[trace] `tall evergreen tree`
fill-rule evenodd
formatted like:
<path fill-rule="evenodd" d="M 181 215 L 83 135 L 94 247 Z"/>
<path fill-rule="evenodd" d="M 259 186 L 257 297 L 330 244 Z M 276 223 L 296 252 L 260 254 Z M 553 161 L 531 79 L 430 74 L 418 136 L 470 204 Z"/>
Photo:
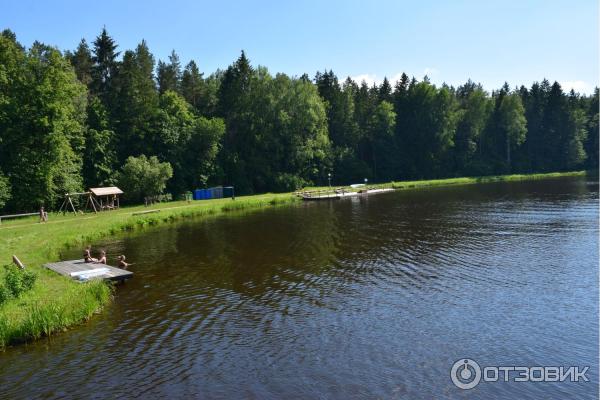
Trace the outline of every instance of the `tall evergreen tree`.
<path fill-rule="evenodd" d="M 182 74 L 181 87 L 181 93 L 186 100 L 197 112 L 202 113 L 204 108 L 203 99 L 203 89 L 204 85 L 203 80 L 203 75 L 200 71 L 196 63 L 192 60 L 186 66 Z"/>
<path fill-rule="evenodd" d="M 217 111 L 218 116 L 224 119 L 226 124 L 226 132 L 223 142 L 223 149 L 220 162 L 223 169 L 224 178 L 227 182 L 235 184 L 243 192 L 250 192 L 254 190 L 251 180 L 246 173 L 250 167 L 246 162 L 244 154 L 254 150 L 253 146 L 255 142 L 250 130 L 251 122 L 245 112 L 251 101 L 250 96 L 252 77 L 254 72 L 244 51 L 242 51 L 240 57 L 224 72 L 219 89 Z"/>
<path fill-rule="evenodd" d="M 398 111 L 400 115 L 397 120 L 400 126 L 397 132 L 402 164 L 405 177 L 418 178 L 441 176 L 448 173 L 449 156 L 448 152 L 453 147 L 456 128 L 460 115 L 458 105 L 449 88 L 444 87 L 439 89 L 427 81 L 417 83 L 413 78 L 408 88 L 405 106 Z"/>
<path fill-rule="evenodd" d="M 157 78 L 159 90 L 159 93 L 162 94 L 169 90 L 177 92 L 180 92 L 181 86 L 181 67 L 178 55 L 176 53 L 173 49 L 170 55 L 168 64 L 161 61 L 158 62 L 157 71 Z"/>
<path fill-rule="evenodd" d="M 67 58 L 69 59 L 74 68 L 77 77 L 80 82 L 89 87 L 92 81 L 92 75 L 93 61 L 91 52 L 87 43 L 85 39 L 81 39 L 81 40 L 75 52 L 73 53 L 66 53 Z"/>
<path fill-rule="evenodd" d="M 527 122 L 527 128 L 528 132 L 524 146 L 526 165 L 525 169 L 528 171 L 536 170 L 542 164 L 541 155 L 539 152 L 543 142 L 543 133 L 542 122 L 545 105 L 547 100 L 546 95 L 543 91 L 539 83 L 535 82 L 527 92 L 521 91 L 521 96 L 525 109 L 525 114 Z"/>
<path fill-rule="evenodd" d="M 102 32 L 94 41 L 93 55 L 92 59 L 93 63 L 91 76 L 92 80 L 91 85 L 92 93 L 100 97 L 107 108 L 110 104 L 111 98 L 111 90 L 113 90 L 113 81 L 117 73 L 118 67 L 117 58 L 121 52 L 115 52 L 118 46 L 112 38 L 108 34 L 106 28 L 103 28 Z"/>
<path fill-rule="evenodd" d="M 350 78 L 345 82 L 343 88 L 339 84 L 337 76 L 331 70 L 316 74 L 315 81 L 318 91 L 326 106 L 329 136 L 332 145 L 333 169 L 337 178 L 346 181 L 354 180 L 367 175 L 371 175 L 366 163 L 359 153 L 359 146 L 366 131 L 364 129 L 362 136 L 357 122 L 355 100 L 356 93 L 358 89 L 356 84 Z"/>
<path fill-rule="evenodd" d="M 149 145 L 153 142 L 154 129 L 154 121 L 158 108 L 158 95 L 153 75 L 154 65 L 154 59 L 144 39 L 137 47 L 135 51 L 125 51 L 117 82 L 118 94 L 117 102 L 118 106 L 115 111 L 117 118 L 117 154 L 121 165 L 130 154 L 136 156 L 142 154 L 151 155 L 153 152 Z"/>
<path fill-rule="evenodd" d="M 562 162 L 565 158 L 564 154 L 566 141 L 566 131 L 568 127 L 569 120 L 567 100 L 559 83 L 554 81 L 547 95 L 547 99 L 542 119 L 543 139 L 539 150 L 540 154 L 544 154 L 541 165 L 538 166 L 541 171 L 550 171 L 558 169 L 562 169 Z"/>
<path fill-rule="evenodd" d="M 600 92 L 598 87 L 596 87 L 590 101 L 588 108 L 588 129 L 587 138 L 585 142 L 585 149 L 587 156 L 586 168 L 598 170 L 599 164 L 600 129 L 599 122 L 599 107 Z"/>
<path fill-rule="evenodd" d="M 378 97 L 380 102 L 385 101 L 389 103 L 393 103 L 392 92 L 392 87 L 387 78 L 388 77 L 384 77 L 384 79 L 378 90 Z"/>

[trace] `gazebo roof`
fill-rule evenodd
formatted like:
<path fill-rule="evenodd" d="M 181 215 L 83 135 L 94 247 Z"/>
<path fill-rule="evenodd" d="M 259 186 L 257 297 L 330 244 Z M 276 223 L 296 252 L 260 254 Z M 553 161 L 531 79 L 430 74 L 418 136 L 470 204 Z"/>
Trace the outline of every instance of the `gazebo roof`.
<path fill-rule="evenodd" d="M 111 186 L 113 187 L 94 188 L 90 188 L 90 192 L 96 196 L 101 196 L 114 195 L 123 194 L 124 192 L 116 186 Z"/>

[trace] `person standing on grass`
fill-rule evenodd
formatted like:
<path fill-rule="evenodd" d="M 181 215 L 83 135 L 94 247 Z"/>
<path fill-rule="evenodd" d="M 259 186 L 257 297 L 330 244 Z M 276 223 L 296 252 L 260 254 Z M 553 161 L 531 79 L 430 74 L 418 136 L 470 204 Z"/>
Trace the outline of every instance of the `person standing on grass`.
<path fill-rule="evenodd" d="M 49 221 L 48 220 L 48 215 L 46 211 L 45 211 L 43 206 L 41 206 L 39 211 L 40 221 L 39 221 L 40 223 Z"/>

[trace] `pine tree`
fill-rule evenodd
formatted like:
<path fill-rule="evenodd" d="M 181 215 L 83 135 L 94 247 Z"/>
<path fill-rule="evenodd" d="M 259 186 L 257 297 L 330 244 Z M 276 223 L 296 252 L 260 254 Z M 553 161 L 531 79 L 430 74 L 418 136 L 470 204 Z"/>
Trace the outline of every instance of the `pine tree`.
<path fill-rule="evenodd" d="M 66 56 L 70 61 L 74 68 L 77 77 L 80 82 L 89 87 L 92 81 L 92 73 L 93 61 L 91 52 L 87 43 L 85 39 L 81 39 L 81 40 L 75 52 L 73 53 L 66 53 Z"/>
<path fill-rule="evenodd" d="M 148 148 L 152 141 L 154 130 L 153 125 L 158 107 L 158 95 L 153 75 L 154 65 L 154 59 L 144 39 L 133 52 L 129 50 L 125 52 L 116 85 L 118 89 L 117 106 L 115 112 L 118 121 L 117 128 L 118 157 L 121 165 L 129 155 L 152 154 L 152 149 Z"/>
<path fill-rule="evenodd" d="M 162 61 L 159 61 L 157 69 L 157 82 L 158 80 L 159 93 L 162 94 L 169 90 L 177 92 L 180 92 L 181 84 L 181 67 L 178 55 L 176 53 L 173 49 L 169 58 L 169 63 L 167 64 Z"/>
<path fill-rule="evenodd" d="M 356 113 L 355 99 L 357 94 L 358 88 L 355 82 L 348 78 L 344 84 L 343 91 L 334 72 L 330 70 L 322 73 L 317 73 L 315 77 L 315 83 L 320 95 L 326 106 L 329 136 L 331 142 L 334 162 L 332 166 L 339 180 L 350 181 L 360 179 L 371 175 L 368 165 L 371 161 L 370 155 L 368 162 L 365 161 L 368 156 L 360 154 L 360 143 L 367 130 L 359 129 Z M 365 129 L 367 124 L 365 117 Z"/>
<path fill-rule="evenodd" d="M 227 68 L 223 76 L 219 90 L 219 97 L 218 114 L 223 117 L 227 117 L 235 113 L 238 106 L 242 104 L 250 89 L 250 83 L 253 70 L 248 59 L 242 49 L 241 55 L 234 64 Z"/>
<path fill-rule="evenodd" d="M 188 103 L 199 113 L 203 114 L 204 109 L 203 95 L 203 88 L 204 86 L 202 73 L 200 73 L 199 68 L 193 60 L 186 65 L 182 75 L 181 86 L 181 93 Z"/>
<path fill-rule="evenodd" d="M 599 107 L 600 92 L 598 87 L 596 87 L 590 101 L 587 113 L 589 122 L 588 123 L 588 129 L 587 138 L 585 142 L 585 149 L 587 156 L 586 166 L 590 169 L 597 170 L 599 166 L 600 127 L 599 124 Z"/>
<path fill-rule="evenodd" d="M 544 81 L 541 85 L 536 82 L 532 85 L 525 98 L 522 94 L 522 97 L 526 112 L 527 127 L 528 131 L 524 147 L 526 151 L 526 159 L 528 163 L 528 171 L 534 171 L 543 169 L 544 161 L 544 136 L 543 117 L 547 102 L 547 92 L 548 82 Z"/>
<path fill-rule="evenodd" d="M 542 119 L 543 139 L 539 150 L 539 154 L 543 154 L 542 163 L 539 168 L 543 171 L 551 171 L 559 169 L 565 158 L 564 152 L 566 143 L 565 139 L 569 121 L 568 108 L 566 98 L 559 83 L 554 81 L 547 95 L 547 100 Z"/>
<path fill-rule="evenodd" d="M 454 139 L 460 114 L 457 101 L 448 87 L 438 89 L 433 85 L 425 81 L 417 83 L 413 78 L 408 89 L 406 99 L 402 108 L 398 110 L 399 115 L 397 119 L 399 126 L 397 130 L 397 138 L 401 156 L 402 170 L 406 175 L 405 177 L 418 178 L 440 176 L 449 172 L 449 151 L 454 145 Z"/>
<path fill-rule="evenodd" d="M 588 118 L 586 111 L 582 108 L 579 96 L 572 89 L 569 94 L 568 99 L 568 119 L 562 145 L 564 149 L 561 153 L 561 163 L 560 168 L 566 170 L 574 170 L 582 167 L 587 156 L 584 147 L 587 138 Z"/>
<path fill-rule="evenodd" d="M 378 90 L 378 98 L 380 102 L 385 101 L 391 103 L 393 102 L 392 93 L 392 89 L 391 85 L 388 80 L 385 76 L 384 79 Z"/>
<path fill-rule="evenodd" d="M 223 75 L 218 93 L 217 115 L 225 120 L 226 132 L 223 142 L 223 150 L 220 156 L 220 162 L 223 168 L 226 180 L 235 184 L 243 192 L 250 193 L 255 189 L 248 172 L 251 166 L 247 165 L 246 159 L 255 157 L 250 152 L 256 151 L 254 147 L 255 139 L 250 128 L 252 124 L 246 111 L 249 106 L 250 100 L 251 83 L 254 71 L 243 50 L 235 63 L 229 66 Z"/>
<path fill-rule="evenodd" d="M 92 93 L 100 97 L 107 108 L 110 104 L 111 91 L 113 87 L 112 83 L 117 73 L 118 67 L 117 57 L 121 54 L 115 51 L 118 46 L 115 42 L 108 34 L 105 27 L 94 42 L 93 55 L 92 59 L 93 63 L 91 76 L 92 80 L 91 85 Z"/>

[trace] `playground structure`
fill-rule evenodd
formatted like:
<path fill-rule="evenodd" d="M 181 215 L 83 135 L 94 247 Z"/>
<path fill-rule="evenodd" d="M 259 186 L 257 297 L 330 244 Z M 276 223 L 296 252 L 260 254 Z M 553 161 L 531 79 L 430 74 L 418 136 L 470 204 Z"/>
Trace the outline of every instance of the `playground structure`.
<path fill-rule="evenodd" d="M 75 197 L 79 197 L 83 196 L 86 197 L 86 202 L 83 208 L 84 210 L 91 209 L 96 213 L 99 211 L 104 211 L 118 209 L 120 205 L 119 200 L 119 196 L 124 192 L 116 186 L 111 187 L 97 188 L 90 188 L 89 192 L 73 193 L 66 193 L 64 200 L 58 211 L 64 213 L 72 211 L 73 213 L 77 213 L 77 210 L 72 200 Z"/>

